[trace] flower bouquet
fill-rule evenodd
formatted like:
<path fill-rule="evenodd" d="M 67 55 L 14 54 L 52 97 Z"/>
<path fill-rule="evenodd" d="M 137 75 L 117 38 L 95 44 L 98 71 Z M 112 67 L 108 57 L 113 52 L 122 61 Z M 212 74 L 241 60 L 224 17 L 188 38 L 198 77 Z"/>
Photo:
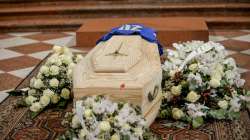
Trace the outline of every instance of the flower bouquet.
<path fill-rule="evenodd" d="M 28 88 L 20 90 L 15 90 L 10 92 L 11 95 L 23 95 L 23 98 L 18 102 L 18 106 L 28 106 L 32 112 L 32 117 L 34 117 L 38 114 L 45 108 L 49 106 L 53 106 L 62 107 L 66 106 L 67 103 L 70 98 L 70 96 L 72 85 L 72 70 L 75 64 L 83 58 L 82 55 L 73 55 L 69 48 L 57 46 L 53 46 L 53 54 L 49 57 L 45 63 L 40 69 L 37 75 L 30 80 L 30 84 Z"/>
<path fill-rule="evenodd" d="M 223 46 L 217 43 L 211 42 L 194 41 L 181 44 L 174 43 L 173 45 L 176 50 L 167 50 L 167 59 L 162 66 L 163 70 L 163 79 L 162 83 L 163 95 L 163 101 L 159 115 L 162 118 L 172 120 L 172 123 L 168 123 L 167 125 L 180 127 L 187 126 L 187 124 L 191 124 L 193 128 L 199 127 L 206 121 L 215 119 L 218 120 L 233 120 L 240 117 L 240 110 L 244 109 L 249 104 L 250 98 L 250 93 L 242 87 L 245 81 L 240 76 L 239 70 L 237 67 L 233 58 L 228 58 L 225 50 Z"/>
<path fill-rule="evenodd" d="M 86 97 L 81 100 L 76 101 L 75 107 L 72 112 L 65 113 L 65 119 L 62 123 L 69 128 L 64 134 L 57 138 L 60 140 L 70 139 L 91 140 L 136 140 L 149 139 L 151 140 L 156 138 L 147 131 L 147 127 L 145 125 L 145 121 L 141 115 L 140 108 L 130 105 L 131 104 L 121 102 L 117 103 L 111 101 L 107 99 L 102 96 L 93 96 L 89 97 Z"/>

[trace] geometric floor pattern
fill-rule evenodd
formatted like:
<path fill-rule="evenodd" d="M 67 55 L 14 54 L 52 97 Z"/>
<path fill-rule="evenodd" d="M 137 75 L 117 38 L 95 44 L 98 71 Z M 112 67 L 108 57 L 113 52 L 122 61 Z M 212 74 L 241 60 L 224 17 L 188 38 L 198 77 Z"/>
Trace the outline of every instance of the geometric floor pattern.
<path fill-rule="evenodd" d="M 27 32 L 25 33 L 5 33 L 0 34 L 0 104 L 8 95 L 6 92 L 16 87 L 19 82 L 29 74 L 34 67 L 45 57 L 51 52 L 51 48 L 55 45 L 66 46 L 70 48 L 75 52 L 87 52 L 87 49 L 73 47 L 75 46 L 75 32 Z M 250 30 L 209 30 L 209 39 L 220 43 L 224 45 L 228 51 L 229 55 L 236 59 L 236 61 L 242 73 L 243 78 L 246 79 L 246 87 L 250 90 Z"/>

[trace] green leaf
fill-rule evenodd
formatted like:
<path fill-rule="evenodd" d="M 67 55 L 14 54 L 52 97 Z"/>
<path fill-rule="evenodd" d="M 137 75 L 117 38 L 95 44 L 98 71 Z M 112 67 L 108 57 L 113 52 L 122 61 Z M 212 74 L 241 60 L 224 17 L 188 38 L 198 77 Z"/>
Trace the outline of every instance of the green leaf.
<path fill-rule="evenodd" d="M 130 140 L 130 139 L 129 135 L 122 135 L 122 136 L 121 140 Z"/>
<path fill-rule="evenodd" d="M 204 122 L 202 117 L 197 117 L 192 120 L 192 124 L 193 128 L 197 128 L 201 126 Z"/>
<path fill-rule="evenodd" d="M 232 112 L 228 112 L 228 117 L 230 120 L 239 119 L 240 117 L 240 112 L 236 112 L 230 111 Z"/>
<path fill-rule="evenodd" d="M 15 96 L 23 96 L 24 91 L 20 90 L 13 90 L 6 93 L 10 94 L 8 95 Z"/>
<path fill-rule="evenodd" d="M 226 111 L 222 109 L 217 109 L 219 110 L 213 110 L 209 111 L 209 115 L 213 118 L 221 120 L 221 119 L 225 119 L 226 117 Z"/>
<path fill-rule="evenodd" d="M 58 103 L 57 106 L 58 107 L 61 109 L 65 109 L 67 105 L 68 101 L 68 100 L 61 99 Z"/>
<path fill-rule="evenodd" d="M 34 112 L 30 111 L 30 115 L 31 119 L 33 119 L 37 117 L 44 109 L 44 108 L 38 111 L 39 112 Z"/>

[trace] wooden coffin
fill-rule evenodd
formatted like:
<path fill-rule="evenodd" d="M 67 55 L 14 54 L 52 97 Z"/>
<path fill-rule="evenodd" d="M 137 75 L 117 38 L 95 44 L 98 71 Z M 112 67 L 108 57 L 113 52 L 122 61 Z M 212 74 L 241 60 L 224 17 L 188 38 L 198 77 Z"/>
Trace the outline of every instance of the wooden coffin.
<path fill-rule="evenodd" d="M 158 48 L 157 44 L 148 42 L 137 35 L 129 36 L 118 36 L 114 36 L 106 42 L 102 42 L 95 46 L 86 56 L 83 60 L 78 63 L 74 69 L 73 76 L 73 83 L 74 101 L 84 96 L 97 95 L 104 95 L 115 101 L 125 101 L 140 106 L 147 123 L 149 126 L 154 120 L 160 107 L 161 101 L 161 87 L 162 73 Z"/>

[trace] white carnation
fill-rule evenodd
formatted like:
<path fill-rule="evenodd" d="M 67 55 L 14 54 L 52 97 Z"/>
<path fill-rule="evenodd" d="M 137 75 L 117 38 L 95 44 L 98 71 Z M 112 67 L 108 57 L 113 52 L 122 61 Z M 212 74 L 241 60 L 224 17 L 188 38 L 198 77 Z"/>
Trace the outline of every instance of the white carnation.
<path fill-rule="evenodd" d="M 42 65 L 44 66 L 41 66 L 40 71 L 42 74 L 48 75 L 49 73 L 49 69 L 46 65 Z"/>
<path fill-rule="evenodd" d="M 59 83 L 59 81 L 55 78 L 54 78 L 50 80 L 49 83 L 50 86 L 56 88 L 54 87 L 58 87 Z"/>
<path fill-rule="evenodd" d="M 52 65 L 49 69 L 51 75 L 58 75 L 59 73 L 59 67 L 55 65 Z"/>

